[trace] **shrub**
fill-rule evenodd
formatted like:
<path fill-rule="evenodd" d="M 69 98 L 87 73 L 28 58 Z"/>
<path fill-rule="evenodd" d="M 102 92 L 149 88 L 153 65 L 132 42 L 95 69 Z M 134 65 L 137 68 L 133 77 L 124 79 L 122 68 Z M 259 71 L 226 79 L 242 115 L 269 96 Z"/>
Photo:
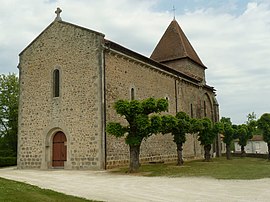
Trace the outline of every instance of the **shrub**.
<path fill-rule="evenodd" d="M 15 157 L 0 157 L 0 167 L 11 166 L 13 166 L 17 164 L 17 158 Z"/>
<path fill-rule="evenodd" d="M 14 151 L 10 150 L 1 150 L 0 148 L 0 157 L 16 157 L 16 153 Z"/>

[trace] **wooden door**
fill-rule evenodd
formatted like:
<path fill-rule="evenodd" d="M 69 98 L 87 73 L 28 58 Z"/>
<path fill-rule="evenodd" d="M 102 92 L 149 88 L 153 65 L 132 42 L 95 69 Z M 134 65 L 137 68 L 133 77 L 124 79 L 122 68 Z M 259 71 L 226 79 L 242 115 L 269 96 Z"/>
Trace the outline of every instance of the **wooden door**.
<path fill-rule="evenodd" d="M 62 132 L 58 132 L 54 135 L 53 140 L 53 149 L 52 166 L 55 167 L 64 167 L 64 163 L 66 160 L 67 155 L 66 138 L 65 134 Z"/>

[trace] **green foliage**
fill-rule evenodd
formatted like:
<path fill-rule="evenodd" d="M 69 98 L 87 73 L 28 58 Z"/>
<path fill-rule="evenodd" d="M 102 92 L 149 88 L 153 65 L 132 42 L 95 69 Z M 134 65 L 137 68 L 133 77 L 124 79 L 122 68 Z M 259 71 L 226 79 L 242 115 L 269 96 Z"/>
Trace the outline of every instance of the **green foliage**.
<path fill-rule="evenodd" d="M 152 135 L 160 132 L 162 119 L 158 116 L 151 113 L 158 113 L 167 110 L 168 106 L 168 101 L 165 99 L 159 99 L 149 98 L 141 101 L 135 100 L 130 101 L 128 100 L 120 100 L 115 103 L 114 107 L 117 113 L 125 118 L 128 123 L 125 127 L 119 123 L 111 122 L 107 124 L 106 131 L 110 134 L 116 137 L 122 137 L 126 133 L 125 140 L 126 144 L 128 144 L 130 149 L 130 168 L 129 172 L 137 172 L 140 166 L 139 161 L 140 146 L 143 139 L 145 139 Z"/>
<path fill-rule="evenodd" d="M 238 139 L 238 134 L 237 133 L 238 129 L 238 125 L 234 124 L 232 125 L 233 131 L 233 139 Z"/>
<path fill-rule="evenodd" d="M 89 200 L 73 196 L 67 195 L 50 190 L 41 188 L 20 182 L 13 181 L 1 178 L 0 179 L 0 201 L 3 202 L 90 202 L 93 200 Z"/>
<path fill-rule="evenodd" d="M 9 149 L 3 149 L 1 150 L 0 151 L 0 157 L 16 157 L 16 153 L 13 151 Z"/>
<path fill-rule="evenodd" d="M 181 144 L 185 143 L 186 139 L 186 134 L 190 132 L 191 125 L 190 124 L 190 119 L 188 115 L 186 113 L 182 112 L 178 112 L 175 117 L 171 115 L 166 115 L 162 117 L 162 127 L 161 131 L 164 135 L 166 133 L 170 133 L 172 134 L 174 138 L 174 142 L 177 144 Z"/>
<path fill-rule="evenodd" d="M 160 132 L 161 130 L 161 126 L 162 126 L 161 124 L 162 120 L 160 116 L 156 115 L 152 115 L 150 118 L 150 126 L 152 127 L 149 127 L 150 131 L 149 130 L 149 134 L 156 134 Z"/>
<path fill-rule="evenodd" d="M 18 106 L 19 88 L 19 84 L 18 77 L 14 74 L 10 74 L 8 75 L 0 75 L 0 150 L 10 149 L 16 153 L 17 151 L 17 134 L 18 128 L 17 130 L 18 120 Z"/>
<path fill-rule="evenodd" d="M 256 115 L 253 111 L 251 114 L 250 112 L 247 116 L 247 122 L 245 123 L 250 124 L 248 123 L 252 122 L 256 121 Z"/>
<path fill-rule="evenodd" d="M 194 118 L 190 119 L 190 125 L 191 129 L 190 127 L 190 133 L 196 133 L 200 131 L 202 127 L 202 125 L 200 119 L 197 119 Z"/>
<path fill-rule="evenodd" d="M 0 157 L 0 167 L 13 166 L 17 164 L 17 158 L 15 157 Z"/>
<path fill-rule="evenodd" d="M 248 132 L 248 128 L 246 124 L 242 124 L 238 126 L 236 132 L 237 135 L 236 135 L 239 140 L 238 144 L 241 146 L 246 146 L 247 144 L 248 139 L 252 138 Z"/>
<path fill-rule="evenodd" d="M 229 119 L 231 118 L 228 118 L 222 117 L 220 121 L 223 125 L 223 127 L 222 132 L 224 136 L 223 141 L 226 144 L 231 145 L 232 140 L 233 142 L 234 136 L 234 131 L 231 120 Z"/>
<path fill-rule="evenodd" d="M 107 124 L 106 131 L 111 134 L 112 134 L 116 137 L 120 137 L 125 136 L 123 135 L 127 132 L 127 128 L 122 126 L 120 123 L 117 123 L 111 122 Z"/>
<path fill-rule="evenodd" d="M 153 113 L 158 113 L 167 110 L 168 106 L 168 101 L 165 99 L 159 99 L 149 98 L 141 101 L 135 100 L 130 101 L 128 100 L 120 100 L 115 103 L 114 107 L 117 113 L 122 116 L 127 120 L 128 124 L 127 126 L 123 126 L 119 123 L 112 122 L 107 124 L 106 131 L 110 134 L 116 137 L 122 137 L 126 133 L 127 135 L 125 136 L 126 144 L 134 146 L 140 145 L 143 139 L 148 137 L 159 132 L 161 125 L 161 118 L 156 115 L 149 116 Z"/>
<path fill-rule="evenodd" d="M 165 99 L 157 99 L 157 100 L 153 98 L 149 98 L 142 101 L 143 114 L 147 114 L 146 115 L 153 113 L 157 113 L 165 111 L 168 109 L 168 101 Z"/>
<path fill-rule="evenodd" d="M 244 152 L 244 148 L 247 144 L 247 141 L 250 139 L 252 139 L 254 131 L 256 131 L 257 124 L 256 119 L 256 114 L 253 112 L 247 115 L 247 120 L 246 124 L 237 125 L 233 125 L 232 127 L 234 132 L 234 139 L 237 139 L 238 137 L 239 141 L 238 144 L 243 148 L 242 152 Z"/>
<path fill-rule="evenodd" d="M 251 114 L 250 112 L 247 116 L 247 120 L 246 123 L 248 127 L 249 133 L 252 133 L 252 135 L 262 135 L 263 133 L 263 131 L 258 127 L 257 123 L 256 119 L 257 121 L 256 115 L 253 111 Z"/>
<path fill-rule="evenodd" d="M 214 140 L 219 132 L 222 130 L 222 125 L 219 123 L 217 123 L 213 124 L 211 120 L 208 118 L 204 118 L 199 120 L 196 123 L 199 134 L 199 136 L 198 140 L 202 143 L 200 144 L 205 146 L 207 145 L 211 145 L 214 141 Z"/>
<path fill-rule="evenodd" d="M 184 162 L 182 156 L 183 145 L 186 141 L 186 134 L 191 132 L 190 128 L 191 130 L 190 120 L 189 116 L 185 113 L 183 112 L 179 112 L 174 116 L 170 115 L 166 115 L 162 116 L 162 126 L 160 131 L 164 134 L 169 133 L 171 133 L 173 137 L 173 141 L 176 143 L 177 149 L 178 161 L 177 165 L 181 166 L 183 163 Z"/>
<path fill-rule="evenodd" d="M 257 122 L 257 124 L 259 128 L 260 129 L 261 129 L 263 134 L 263 138 L 266 143 L 270 144 L 270 114 L 268 113 L 264 113 L 266 114 L 263 114 Z"/>
<path fill-rule="evenodd" d="M 269 163 L 267 160 L 258 158 L 242 158 L 236 157 L 229 161 L 222 157 L 217 158 L 213 158 L 213 162 L 209 163 L 205 163 L 200 160 L 187 161 L 184 167 L 178 167 L 173 164 L 168 164 L 142 165 L 140 169 L 141 175 L 145 176 L 149 176 L 178 177 L 203 177 L 221 179 L 239 179 L 243 180 L 252 179 L 257 179 L 270 178 L 270 174 Z M 127 168 L 120 168 L 117 170 L 110 171 L 124 174 L 126 174 Z"/>
<path fill-rule="evenodd" d="M 170 115 L 163 115 L 161 119 L 162 119 L 161 124 L 162 125 L 161 129 L 161 133 L 165 134 L 170 133 L 171 133 L 173 128 L 177 125 L 177 121 L 175 117 L 176 116 Z"/>
<path fill-rule="evenodd" d="M 222 117 L 220 120 L 221 123 L 225 124 L 232 125 L 232 123 L 230 119 L 231 118 Z"/>

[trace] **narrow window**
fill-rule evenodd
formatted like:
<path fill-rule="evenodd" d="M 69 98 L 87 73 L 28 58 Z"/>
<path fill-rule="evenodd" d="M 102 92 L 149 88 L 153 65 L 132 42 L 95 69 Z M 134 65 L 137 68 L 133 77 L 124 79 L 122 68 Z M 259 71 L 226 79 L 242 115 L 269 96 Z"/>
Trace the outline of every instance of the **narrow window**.
<path fill-rule="evenodd" d="M 206 106 L 206 102 L 204 100 L 204 117 L 208 116 L 207 115 Z"/>
<path fill-rule="evenodd" d="M 59 97 L 60 93 L 60 74 L 58 69 L 56 69 L 55 71 L 54 69 L 53 76 L 53 83 L 54 97 Z"/>
<path fill-rule="evenodd" d="M 190 113 L 192 119 L 193 117 L 193 105 L 191 103 L 190 108 Z"/>
<path fill-rule="evenodd" d="M 166 112 L 169 112 L 169 99 L 170 98 L 166 97 L 165 98 L 168 104 L 168 108 L 167 108 Z"/>
<path fill-rule="evenodd" d="M 131 93 L 130 91 L 131 95 L 131 100 L 134 100 L 135 98 L 135 93 L 134 88 L 131 88 Z"/>

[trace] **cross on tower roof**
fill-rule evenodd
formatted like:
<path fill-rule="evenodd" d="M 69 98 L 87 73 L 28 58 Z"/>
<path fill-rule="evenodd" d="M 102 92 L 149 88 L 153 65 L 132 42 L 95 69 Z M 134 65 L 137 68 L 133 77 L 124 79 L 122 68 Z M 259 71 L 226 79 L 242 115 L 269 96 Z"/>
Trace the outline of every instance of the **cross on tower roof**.
<path fill-rule="evenodd" d="M 60 16 L 60 13 L 63 11 L 58 7 L 56 11 L 55 12 L 57 15 L 55 19 L 55 21 L 61 21 L 62 20 Z"/>
<path fill-rule="evenodd" d="M 175 19 L 175 12 L 176 10 L 174 4 L 172 9 L 173 13 L 174 16 L 173 17 L 174 21 Z"/>

